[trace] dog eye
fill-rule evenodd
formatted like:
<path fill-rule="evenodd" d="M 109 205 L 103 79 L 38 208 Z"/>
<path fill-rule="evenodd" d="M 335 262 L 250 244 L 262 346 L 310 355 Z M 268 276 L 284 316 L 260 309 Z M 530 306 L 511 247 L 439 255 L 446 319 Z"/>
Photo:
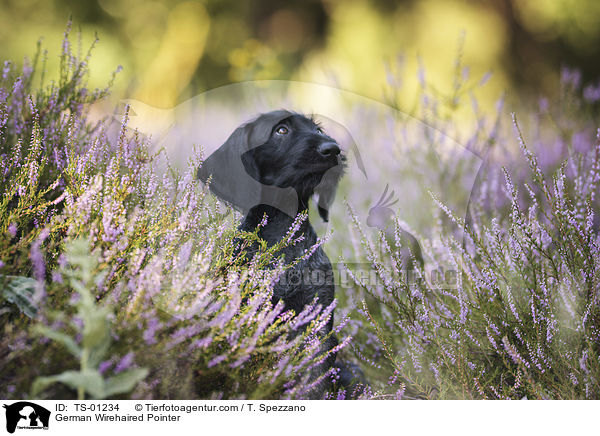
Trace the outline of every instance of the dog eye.
<path fill-rule="evenodd" d="M 320 134 L 324 134 L 324 133 L 323 129 L 319 127 L 318 129 L 317 127 L 317 132 Z"/>
<path fill-rule="evenodd" d="M 279 126 L 276 130 L 276 133 L 282 135 L 284 135 L 288 133 L 289 131 L 287 127 L 282 125 L 283 126 Z"/>

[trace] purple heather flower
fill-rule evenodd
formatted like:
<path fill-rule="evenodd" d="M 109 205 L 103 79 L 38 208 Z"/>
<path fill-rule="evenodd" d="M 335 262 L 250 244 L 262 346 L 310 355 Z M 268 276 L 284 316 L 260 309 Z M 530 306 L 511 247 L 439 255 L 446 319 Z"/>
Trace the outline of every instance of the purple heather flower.
<path fill-rule="evenodd" d="M 2 73 L 2 81 L 4 81 L 6 80 L 11 69 L 11 61 L 7 60 L 4 63 Z"/>
<path fill-rule="evenodd" d="M 584 372 L 582 373 L 588 374 L 590 371 L 587 365 L 588 351 L 589 350 L 584 350 L 582 353 L 581 358 L 579 359 L 579 363 L 580 369 Z"/>
<path fill-rule="evenodd" d="M 64 281 L 61 273 L 57 271 L 52 271 L 51 276 L 52 282 L 57 283 L 63 283 Z"/>
<path fill-rule="evenodd" d="M 209 346 L 212 342 L 213 341 L 213 337 L 209 336 L 206 337 L 201 339 L 199 339 L 193 342 L 192 346 L 196 348 L 205 348 Z"/>
<path fill-rule="evenodd" d="M 114 373 L 117 374 L 130 368 L 134 362 L 134 359 L 135 353 L 132 351 L 128 353 L 116 364 L 114 371 Z"/>
<path fill-rule="evenodd" d="M 573 87 L 574 89 L 578 88 L 581 82 L 581 71 L 567 67 L 563 67 L 561 70 L 561 83 Z"/>
<path fill-rule="evenodd" d="M 189 240 L 183 244 L 179 252 L 177 268 L 179 272 L 183 272 L 189 260 L 191 253 L 193 244 L 193 240 Z"/>
<path fill-rule="evenodd" d="M 395 395 L 395 399 L 397 400 L 401 400 L 403 397 L 405 392 L 406 386 L 405 388 L 404 382 L 396 392 Z"/>
<path fill-rule="evenodd" d="M 574 373 L 571 372 L 569 375 L 569 378 L 573 385 L 576 386 L 579 384 L 577 378 Z"/>
<path fill-rule="evenodd" d="M 207 365 L 210 368 L 215 366 L 224 361 L 228 356 L 227 354 L 223 354 L 215 357 L 210 360 Z"/>
<path fill-rule="evenodd" d="M 156 331 L 162 327 L 162 323 L 155 317 L 152 317 L 148 322 L 146 328 L 143 333 L 143 338 L 146 344 L 149 345 L 155 344 L 157 341 L 155 337 Z"/>
<path fill-rule="evenodd" d="M 107 360 L 100 363 L 98 367 L 98 372 L 99 370 L 100 374 L 104 374 L 113 364 L 113 360 L 111 359 L 109 360 Z"/>
<path fill-rule="evenodd" d="M 78 317 L 74 317 L 72 320 L 72 324 L 76 327 L 78 331 L 82 331 L 84 327 L 84 323 L 82 318 Z"/>
<path fill-rule="evenodd" d="M 583 97 L 586 101 L 590 103 L 594 103 L 600 100 L 600 83 L 596 85 L 589 85 L 584 88 L 583 93 Z"/>

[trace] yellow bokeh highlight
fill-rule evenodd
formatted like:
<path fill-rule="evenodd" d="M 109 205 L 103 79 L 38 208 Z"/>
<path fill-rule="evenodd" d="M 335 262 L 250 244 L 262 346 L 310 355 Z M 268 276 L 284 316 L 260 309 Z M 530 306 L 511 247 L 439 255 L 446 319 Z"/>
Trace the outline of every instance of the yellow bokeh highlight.
<path fill-rule="evenodd" d="M 468 65 L 470 80 L 475 83 L 490 70 L 494 73 L 494 79 L 477 94 L 483 109 L 491 109 L 504 89 L 508 87 L 508 81 L 501 67 L 501 59 L 507 46 L 507 29 L 494 10 L 484 6 L 453 0 L 424 0 L 409 8 L 400 8 L 387 16 L 369 6 L 367 2 L 359 1 L 341 2 L 333 4 L 331 29 L 326 48 L 308 58 L 296 74 L 296 79 L 338 86 L 378 100 L 382 98 L 387 84 L 384 60 L 394 63 L 399 53 L 404 55 L 404 70 L 401 78 L 402 86 L 394 103 L 402 110 L 410 111 L 420 85 L 418 81 L 419 59 L 423 61 L 427 85 L 447 93 L 453 89 L 456 73 L 456 60 L 460 56 L 462 65 Z M 463 104 L 465 111 L 470 111 L 470 104 Z M 332 83 L 332 76 L 336 77 L 337 83 Z"/>
<path fill-rule="evenodd" d="M 210 25 L 210 18 L 203 5 L 199 2 L 184 2 L 177 5 L 169 14 L 166 29 L 155 57 L 150 63 L 146 70 L 141 72 L 140 84 L 134 93 L 134 97 L 148 104 L 160 107 L 171 107 L 175 105 L 180 94 L 190 81 L 203 54 Z"/>
<path fill-rule="evenodd" d="M 420 84 L 417 78 L 421 60 L 427 84 L 442 99 L 460 98 L 459 110 L 469 111 L 468 94 L 452 95 L 457 75 L 461 75 L 462 66 L 470 66 L 468 83 L 474 85 L 488 70 L 493 72 L 493 79 L 476 94 L 482 110 L 494 110 L 494 103 L 504 90 L 515 87 L 521 90 L 530 86 L 550 93 L 557 87 L 557 55 L 572 59 L 571 53 L 596 54 L 600 40 L 600 0 L 515 0 L 480 2 L 465 0 L 424 0 L 376 5 L 366 0 L 324 0 L 309 5 L 293 2 L 265 7 L 259 15 L 251 4 L 242 4 L 184 0 L 92 0 L 78 3 L 65 0 L 5 0 L 0 11 L 0 58 L 21 63 L 24 55 L 32 57 L 38 39 L 44 36 L 44 47 L 49 50 L 46 79 L 56 78 L 63 32 L 69 15 L 73 14 L 72 43 L 77 46 L 77 32 L 81 29 L 82 51 L 86 52 L 96 33 L 101 38 L 90 61 L 90 87 L 104 87 L 118 65 L 124 66 L 113 88 L 114 97 L 138 99 L 149 105 L 164 108 L 175 106 L 196 94 L 233 82 L 267 79 L 297 80 L 336 86 L 355 93 L 392 104 L 407 112 L 415 107 Z M 515 51 L 515 26 L 522 26 L 529 39 Z M 553 47 L 547 57 L 536 44 L 546 41 Z M 535 83 L 511 83 L 514 77 L 534 77 Z M 386 62 L 395 76 L 391 87 Z M 515 74 L 515 66 L 526 69 L 526 74 Z M 397 61 L 399 53 L 404 57 L 401 69 Z M 459 56 L 461 64 L 457 70 L 455 62 Z M 533 50 L 536 56 L 526 57 Z"/>

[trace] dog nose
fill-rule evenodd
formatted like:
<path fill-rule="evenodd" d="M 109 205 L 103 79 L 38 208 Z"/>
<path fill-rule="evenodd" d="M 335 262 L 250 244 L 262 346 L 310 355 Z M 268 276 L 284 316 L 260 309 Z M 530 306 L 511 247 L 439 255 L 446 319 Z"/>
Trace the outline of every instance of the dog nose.
<path fill-rule="evenodd" d="M 325 142 L 327 143 L 322 143 L 317 149 L 319 153 L 326 157 L 339 155 L 341 150 L 340 149 L 338 145 L 334 142 Z"/>

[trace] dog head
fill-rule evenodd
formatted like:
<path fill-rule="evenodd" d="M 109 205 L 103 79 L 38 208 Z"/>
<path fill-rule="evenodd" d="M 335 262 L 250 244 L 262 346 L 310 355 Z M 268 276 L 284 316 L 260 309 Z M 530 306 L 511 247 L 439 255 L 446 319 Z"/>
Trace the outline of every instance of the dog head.
<path fill-rule="evenodd" d="M 337 142 L 326 134 L 315 121 L 299 114 L 281 110 L 261 115 L 255 120 L 236 129 L 223 145 L 206 160 L 198 172 L 198 177 L 206 182 L 211 177 L 210 188 L 219 197 L 245 213 L 251 208 L 259 204 L 265 204 L 273 206 L 293 217 L 299 210 L 308 208 L 309 198 L 314 194 L 318 194 L 318 211 L 324 221 L 328 221 L 328 210 L 334 199 L 337 185 L 343 173 L 345 162 L 345 158 Z"/>

